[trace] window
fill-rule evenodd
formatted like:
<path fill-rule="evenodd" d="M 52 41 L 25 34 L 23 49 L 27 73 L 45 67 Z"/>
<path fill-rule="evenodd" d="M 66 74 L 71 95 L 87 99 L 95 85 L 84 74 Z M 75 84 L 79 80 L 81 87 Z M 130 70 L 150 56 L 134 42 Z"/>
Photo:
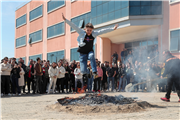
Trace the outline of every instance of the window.
<path fill-rule="evenodd" d="M 149 1 L 141 1 L 141 5 L 144 6 L 150 6 L 151 4 L 151 2 Z"/>
<path fill-rule="evenodd" d="M 42 54 L 37 54 L 39 55 L 29 56 L 29 60 L 33 59 L 31 60 L 36 61 L 38 60 L 35 60 L 39 57 L 42 61 Z"/>
<path fill-rule="evenodd" d="M 47 11 L 48 13 L 61 7 L 64 5 L 65 5 L 65 1 L 63 0 L 57 0 L 59 1 L 55 0 L 52 0 L 48 2 L 47 5 Z"/>
<path fill-rule="evenodd" d="M 71 53 L 69 54 L 71 54 L 70 58 L 71 56 L 70 60 L 73 61 L 74 60 L 79 61 L 79 57 L 80 55 L 78 51 L 77 53 L 78 48 L 73 48 L 72 50 L 71 48 Z"/>
<path fill-rule="evenodd" d="M 140 7 L 131 7 L 129 8 L 130 10 L 131 15 L 140 15 Z"/>
<path fill-rule="evenodd" d="M 102 7 L 104 6 L 100 5 L 97 7 L 97 12 L 96 10 L 97 14 L 95 15 L 99 16 L 102 15 Z"/>
<path fill-rule="evenodd" d="M 179 0 L 170 0 L 172 2 L 177 1 Z"/>
<path fill-rule="evenodd" d="M 43 5 L 39 6 L 41 7 L 38 7 L 35 9 L 31 11 L 30 12 L 29 20 L 31 21 L 41 16 L 42 16 Z"/>
<path fill-rule="evenodd" d="M 109 12 L 113 12 L 115 9 L 114 1 L 109 1 Z"/>
<path fill-rule="evenodd" d="M 109 2 L 103 4 L 103 14 L 104 14 L 108 13 L 109 9 L 108 8 L 108 3 Z M 94 17 L 93 15 L 92 17 Z"/>
<path fill-rule="evenodd" d="M 42 40 L 42 30 L 38 30 L 40 31 L 37 31 L 33 33 L 32 32 L 29 36 L 29 39 L 30 37 L 32 41 L 30 42 L 34 43 Z"/>
<path fill-rule="evenodd" d="M 17 28 L 25 24 L 26 24 L 26 14 L 16 19 L 16 28 Z"/>
<path fill-rule="evenodd" d="M 127 8 L 129 5 L 129 1 L 121 1 L 121 8 Z"/>
<path fill-rule="evenodd" d="M 24 37 L 17 38 L 16 41 L 16 47 L 25 46 L 26 44 L 26 36 L 22 36 Z"/>
<path fill-rule="evenodd" d="M 95 7 L 96 5 L 96 1 L 92 1 L 91 3 L 91 7 Z"/>
<path fill-rule="evenodd" d="M 47 60 L 51 61 L 50 62 L 50 63 L 54 62 L 58 62 L 59 60 L 64 58 L 64 50 L 60 51 L 59 51 L 48 53 L 47 54 Z"/>
<path fill-rule="evenodd" d="M 125 43 L 125 48 L 131 48 L 132 47 L 132 43 Z"/>
<path fill-rule="evenodd" d="M 59 35 L 64 34 L 64 22 L 63 22 L 56 24 L 47 28 L 47 37 L 48 39 L 54 37 L 55 37 Z"/>
<path fill-rule="evenodd" d="M 141 44 L 141 46 L 147 46 L 147 41 L 142 41 Z"/>
<path fill-rule="evenodd" d="M 95 25 L 110 21 L 123 17 L 125 17 L 129 15 L 129 1 L 119 1 L 111 0 L 109 1 L 91 1 L 91 20 L 93 25 Z"/>
<path fill-rule="evenodd" d="M 170 51 L 180 51 L 180 30 L 174 30 L 170 32 Z"/>
<path fill-rule="evenodd" d="M 114 1 L 115 3 L 114 2 L 115 6 L 115 10 L 119 10 L 121 7 L 121 1 Z"/>
<path fill-rule="evenodd" d="M 91 15 L 92 12 L 87 12 L 89 13 L 86 13 L 71 19 L 72 22 L 80 28 L 84 28 L 87 23 L 90 23 Z M 71 28 L 71 31 L 73 31 L 73 28 Z"/>
<path fill-rule="evenodd" d="M 141 15 L 150 15 L 151 13 L 151 7 L 149 6 L 141 6 Z M 145 0 L 144 2 L 146 2 Z"/>
<path fill-rule="evenodd" d="M 129 14 L 132 15 L 158 15 L 162 14 L 162 1 L 129 1 L 129 6 L 130 4 L 129 10 L 130 10 Z"/>
<path fill-rule="evenodd" d="M 130 7 L 133 6 L 140 6 L 140 1 L 130 1 L 129 3 Z"/>

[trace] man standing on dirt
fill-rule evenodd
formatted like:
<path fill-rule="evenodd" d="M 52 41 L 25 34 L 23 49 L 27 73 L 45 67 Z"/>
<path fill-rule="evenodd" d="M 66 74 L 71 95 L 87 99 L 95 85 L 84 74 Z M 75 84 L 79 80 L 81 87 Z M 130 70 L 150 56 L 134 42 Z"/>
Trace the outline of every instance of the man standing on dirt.
<path fill-rule="evenodd" d="M 166 76 L 167 75 L 168 75 L 167 82 L 167 92 L 164 98 L 161 98 L 161 100 L 168 102 L 170 102 L 170 96 L 173 84 L 173 82 L 176 88 L 178 97 L 179 97 L 179 101 L 177 102 L 180 102 L 180 66 L 179 68 L 180 64 L 180 60 L 174 56 L 167 50 L 166 49 L 163 53 L 163 55 L 165 58 L 165 70 L 162 76 L 160 77 L 162 78 Z"/>

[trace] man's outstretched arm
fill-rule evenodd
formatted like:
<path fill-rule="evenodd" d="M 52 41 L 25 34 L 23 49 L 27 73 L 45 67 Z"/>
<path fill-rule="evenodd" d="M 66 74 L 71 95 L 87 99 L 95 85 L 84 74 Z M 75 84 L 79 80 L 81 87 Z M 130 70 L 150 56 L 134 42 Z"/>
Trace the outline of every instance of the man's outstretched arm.
<path fill-rule="evenodd" d="M 109 32 L 110 32 L 117 29 L 118 25 L 117 23 L 113 28 L 108 28 L 102 29 L 98 31 L 95 31 L 96 36 Z"/>
<path fill-rule="evenodd" d="M 62 12 L 62 16 L 66 23 L 70 26 L 75 30 L 77 30 L 75 31 L 79 33 L 79 34 L 83 32 L 83 30 L 81 29 L 73 23 L 65 18 Z"/>

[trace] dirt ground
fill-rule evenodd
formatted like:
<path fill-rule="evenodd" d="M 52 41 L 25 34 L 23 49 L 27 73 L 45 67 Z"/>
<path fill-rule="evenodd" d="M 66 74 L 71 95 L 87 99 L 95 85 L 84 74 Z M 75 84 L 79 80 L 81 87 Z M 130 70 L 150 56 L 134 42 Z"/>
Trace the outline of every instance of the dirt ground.
<path fill-rule="evenodd" d="M 102 113 L 94 112 L 96 113 L 86 113 L 82 112 L 76 113 L 66 112 L 48 109 L 47 108 L 48 106 L 52 106 L 56 104 L 57 103 L 57 99 L 65 97 L 77 97 L 85 94 L 60 94 L 38 95 L 27 95 L 8 97 L 2 97 L 1 100 L 1 119 L 6 120 L 12 119 L 13 120 L 67 120 L 87 120 L 85 119 L 92 120 L 147 120 L 145 119 L 154 120 L 180 120 L 180 103 L 176 102 L 178 101 L 178 96 L 174 93 L 172 93 L 171 98 L 171 102 L 164 102 L 160 100 L 160 97 L 164 97 L 165 93 L 127 93 L 117 92 L 115 93 L 103 93 L 105 94 L 113 96 L 114 95 L 118 95 L 120 94 L 126 97 L 138 97 L 141 101 L 146 101 L 151 104 L 156 105 L 157 105 L 157 107 L 149 108 L 142 111 L 137 112 L 125 113 L 115 111 L 114 113 L 110 113 L 106 112 Z"/>

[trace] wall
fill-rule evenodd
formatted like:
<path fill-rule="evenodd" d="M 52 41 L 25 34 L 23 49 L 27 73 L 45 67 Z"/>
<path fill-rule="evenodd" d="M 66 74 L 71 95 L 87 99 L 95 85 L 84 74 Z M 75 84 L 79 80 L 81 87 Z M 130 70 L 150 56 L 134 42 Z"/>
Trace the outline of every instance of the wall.
<path fill-rule="evenodd" d="M 106 38 L 101 38 L 102 40 L 102 61 L 100 62 L 111 61 L 111 43 L 110 39 Z"/>
<path fill-rule="evenodd" d="M 176 29 L 180 28 L 180 3 L 178 2 L 179 3 L 170 4 L 169 7 L 169 12 L 170 16 L 169 14 L 169 21 L 170 19 L 169 24 L 169 28 L 170 30 L 175 29 Z M 179 58 L 180 58 L 180 54 L 178 53 L 172 53 L 173 55 Z"/>
<path fill-rule="evenodd" d="M 27 5 L 25 5 L 25 6 L 19 9 L 15 12 L 15 52 L 14 50 L 15 54 L 14 52 L 16 58 L 22 57 L 26 56 L 26 46 L 21 47 L 17 48 L 16 47 L 16 39 L 20 37 L 25 36 L 27 33 L 27 24 L 24 25 L 16 29 L 16 19 L 22 16 L 27 13 Z"/>
<path fill-rule="evenodd" d="M 159 30 L 158 35 L 158 45 L 159 51 L 160 57 L 159 55 L 161 61 L 162 59 L 162 51 L 166 50 L 164 49 L 169 49 L 169 1 L 163 1 L 163 18 L 162 25 L 160 25 L 158 29 L 159 29 L 158 32 Z"/>
<path fill-rule="evenodd" d="M 169 24 L 169 28 L 171 29 L 180 28 L 180 3 L 173 3 L 175 4 L 170 4 L 169 7 L 169 21 L 170 19 Z"/>

